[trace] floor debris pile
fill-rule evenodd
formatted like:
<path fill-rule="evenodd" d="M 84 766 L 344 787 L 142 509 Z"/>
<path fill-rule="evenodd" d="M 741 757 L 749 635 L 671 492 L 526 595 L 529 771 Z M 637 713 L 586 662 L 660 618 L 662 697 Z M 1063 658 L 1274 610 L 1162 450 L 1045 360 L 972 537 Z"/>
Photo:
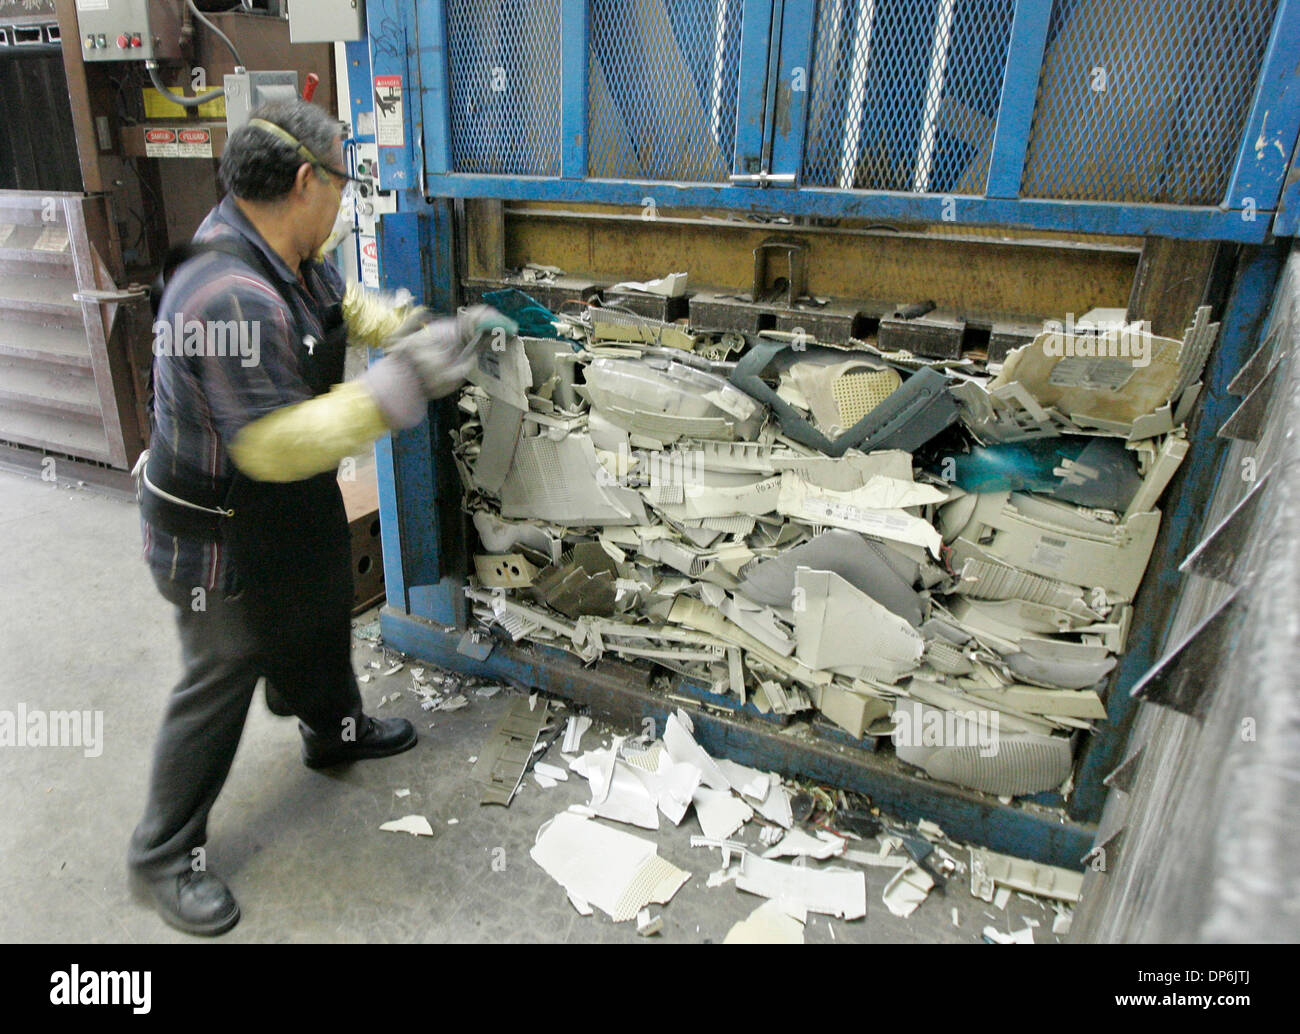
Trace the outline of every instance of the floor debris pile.
<path fill-rule="evenodd" d="M 1069 777 L 1073 736 L 1107 714 L 1099 690 L 1125 648 L 1135 597 L 1160 527 L 1158 500 L 1188 450 L 1184 429 L 1217 328 L 1203 308 L 1181 339 L 1159 337 L 1108 309 L 1045 330 L 998 366 L 974 359 L 930 361 L 863 341 L 820 342 L 799 331 L 717 334 L 592 306 L 579 315 L 532 321 L 555 335 L 495 341 L 461 395 L 453 449 L 479 545 L 468 594 L 475 617 L 503 639 L 556 645 L 591 663 L 606 655 L 655 663 L 702 689 L 777 719 L 818 712 L 853 737 L 890 737 L 899 758 L 937 778 L 1006 797 L 1057 788 Z M 592 807 L 648 821 L 693 803 L 713 834 L 743 820 L 740 807 L 773 807 L 765 793 L 733 796 L 729 774 L 710 762 L 701 787 L 685 789 L 678 766 L 699 761 L 675 752 L 667 732 L 659 752 L 635 765 L 612 756 L 589 760 L 580 774 L 602 789 Z M 895 897 L 903 908 L 925 881 L 900 871 Z M 760 884 L 769 861 L 756 858 L 744 878 Z M 685 275 L 673 274 L 672 290 L 685 290 Z M 469 646 L 491 649 L 483 635 Z"/>
<path fill-rule="evenodd" d="M 868 870 L 888 870 L 881 901 L 892 915 L 906 919 L 932 894 L 945 895 L 948 880 L 969 873 L 971 896 L 1005 913 L 1013 890 L 1044 912 L 1054 908 L 1053 933 L 1068 932 L 1070 909 L 1079 897 L 1082 875 L 953 842 L 931 821 L 909 826 L 881 814 L 868 800 L 813 785 L 807 786 L 724 759 L 713 758 L 697 743 L 690 718 L 680 709 L 670 716 L 660 739 L 613 735 L 605 745 L 578 753 L 589 719 L 572 716 L 553 741 L 571 772 L 588 782 L 590 801 L 572 806 L 541 826 L 530 857 L 563 887 L 577 912 L 591 916 L 597 907 L 616 922 L 637 920 L 637 933 L 649 937 L 663 929 L 663 917 L 649 912 L 650 904 L 666 905 L 692 875 L 659 857 L 654 841 L 604 825 L 599 819 L 659 831 L 663 819 L 677 827 L 693 812 L 702 834 L 690 836 L 691 848 L 720 851 L 721 867 L 705 877 L 709 889 L 733 883 L 736 889 L 768 900 L 729 932 L 725 943 L 801 943 L 809 913 L 850 921 L 863 919 L 868 913 Z M 989 942 L 1022 943 L 1041 922 L 1027 919 L 1029 933 L 1009 928 L 1005 932 L 994 926 Z"/>
<path fill-rule="evenodd" d="M 898 919 L 908 919 L 934 895 L 955 928 L 965 928 L 989 943 L 1033 943 L 1035 928 L 1049 926 L 1054 937 L 1067 934 L 1082 875 L 955 842 L 934 822 L 905 823 L 883 813 L 864 796 L 782 776 L 710 754 L 701 744 L 689 714 L 678 708 L 661 727 L 630 735 L 594 723 L 561 700 L 494 685 L 493 721 L 458 715 L 454 721 L 472 723 L 477 738 L 457 759 L 464 767 L 468 797 L 503 817 L 530 775 L 544 801 L 561 792 L 568 807 L 542 822 L 527 854 L 561 888 L 578 914 L 634 924 L 637 937 L 688 932 L 665 908 L 689 881 L 709 895 L 731 883 L 731 893 L 752 895 L 766 901 L 726 933 L 724 943 L 803 943 L 808 924 L 823 923 L 834 940 L 834 921 L 857 922 L 868 916 L 870 898 Z M 378 830 L 433 840 L 461 824 L 458 817 L 429 818 L 415 810 L 438 806 L 406 785 L 391 789 L 396 806 Z M 401 671 L 418 687 L 451 674 L 407 661 Z M 951 880 L 962 879 L 963 893 L 946 897 Z M 382 659 L 388 672 L 400 654 Z M 415 694 L 407 694 L 403 708 L 413 709 Z M 969 914 L 988 902 L 981 919 Z M 1030 904 L 1012 909 L 1012 896 Z"/>

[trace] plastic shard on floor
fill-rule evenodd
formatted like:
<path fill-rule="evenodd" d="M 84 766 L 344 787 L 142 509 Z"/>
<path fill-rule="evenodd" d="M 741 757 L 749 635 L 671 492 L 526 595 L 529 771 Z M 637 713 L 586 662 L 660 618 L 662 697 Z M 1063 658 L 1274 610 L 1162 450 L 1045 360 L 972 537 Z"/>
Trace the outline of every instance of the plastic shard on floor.
<path fill-rule="evenodd" d="M 569 812 L 562 812 L 541 827 L 529 856 L 562 886 L 579 911 L 590 905 L 600 909 L 616 922 L 631 920 L 650 903 L 667 904 L 691 875 L 658 857 L 656 846 L 651 841 L 604 826 L 592 819 Z"/>
<path fill-rule="evenodd" d="M 714 839 L 727 839 L 754 816 L 754 809 L 727 790 L 713 790 L 706 787 L 696 787 L 691 799 L 704 836 Z"/>
<path fill-rule="evenodd" d="M 1027 926 L 1019 930 L 1009 933 L 1004 933 L 991 926 L 985 926 L 982 932 L 984 939 L 990 943 L 1011 944 L 1030 944 L 1034 943 L 1033 931 L 1031 927 Z"/>
<path fill-rule="evenodd" d="M 935 885 L 932 877 L 913 862 L 898 870 L 885 886 L 883 893 L 883 902 L 893 915 L 903 918 L 909 917 L 926 898 Z"/>
<path fill-rule="evenodd" d="M 733 925 L 723 940 L 723 944 L 804 944 L 804 919 L 792 913 L 801 911 L 791 908 L 780 900 L 771 900 L 758 907 L 745 919 Z"/>
<path fill-rule="evenodd" d="M 538 707 L 531 707 L 527 697 L 517 697 L 489 736 L 478 756 L 471 776 L 481 785 L 480 803 L 508 806 L 517 792 L 532 756 L 534 746 L 548 718 L 548 705 L 543 701 Z"/>
<path fill-rule="evenodd" d="M 420 836 L 433 836 L 433 831 L 428 819 L 421 815 L 415 814 L 406 816 L 400 819 L 383 823 L 380 827 L 381 831 L 402 832 Z"/>
<path fill-rule="evenodd" d="M 585 716 L 575 716 L 570 717 L 566 723 L 561 749 L 562 753 L 573 754 L 580 748 L 582 737 L 592 724 L 592 718 Z"/>
<path fill-rule="evenodd" d="M 972 895 L 986 901 L 993 900 L 995 889 L 1001 887 L 1074 903 L 1079 901 L 1082 892 L 1083 874 L 1053 866 L 1041 864 L 998 853 L 987 849 L 971 847 L 969 858 Z"/>
<path fill-rule="evenodd" d="M 740 890 L 797 905 L 809 911 L 835 916 L 847 920 L 859 919 L 866 914 L 866 882 L 863 872 L 836 868 L 813 869 L 768 860 L 747 852 L 742 857 L 735 883 Z"/>
<path fill-rule="evenodd" d="M 847 848 L 847 840 L 829 831 L 819 830 L 816 836 L 810 835 L 799 829 L 791 829 L 762 855 L 768 859 L 784 857 L 806 857 L 823 860 L 844 854 Z"/>

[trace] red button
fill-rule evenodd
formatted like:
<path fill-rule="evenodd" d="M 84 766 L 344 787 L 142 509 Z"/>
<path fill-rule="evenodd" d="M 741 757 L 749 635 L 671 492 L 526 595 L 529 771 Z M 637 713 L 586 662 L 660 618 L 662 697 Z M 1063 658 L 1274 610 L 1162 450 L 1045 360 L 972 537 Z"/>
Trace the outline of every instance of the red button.
<path fill-rule="evenodd" d="M 124 34 L 120 34 L 116 40 L 117 46 L 121 49 L 127 49 L 130 45 L 130 38 Z"/>
<path fill-rule="evenodd" d="M 131 47 L 142 47 L 142 39 L 141 34 L 137 33 L 131 37 Z"/>

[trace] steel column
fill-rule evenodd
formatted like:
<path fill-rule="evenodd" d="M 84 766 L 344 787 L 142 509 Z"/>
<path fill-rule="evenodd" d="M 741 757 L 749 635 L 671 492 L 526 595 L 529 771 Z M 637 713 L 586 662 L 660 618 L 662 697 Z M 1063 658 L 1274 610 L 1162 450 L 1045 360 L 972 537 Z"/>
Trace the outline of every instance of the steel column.
<path fill-rule="evenodd" d="M 561 62 L 562 72 L 561 95 L 561 168 L 564 179 L 582 179 L 588 174 L 588 124 L 589 102 L 588 69 L 590 16 L 588 0 L 562 0 L 561 23 Z"/>
<path fill-rule="evenodd" d="M 992 198 L 1016 198 L 1019 193 L 1031 129 L 1053 0 L 1018 0 L 1015 9 L 985 195 Z"/>
<path fill-rule="evenodd" d="M 1226 207 L 1245 220 L 1258 220 L 1262 211 L 1275 209 L 1300 128 L 1300 77 L 1297 73 L 1297 57 L 1300 53 L 1300 0 L 1281 0 L 1257 84 L 1250 116 L 1247 121 L 1225 201 Z"/>
<path fill-rule="evenodd" d="M 733 175 L 751 175 L 760 172 L 768 118 L 765 105 L 772 29 L 773 0 L 744 0 L 742 8 L 742 29 L 738 89 L 737 116 Z"/>
<path fill-rule="evenodd" d="M 784 0 L 779 58 L 777 66 L 771 148 L 770 172 L 774 175 L 793 175 L 795 179 L 781 186 L 797 186 L 801 175 L 807 125 L 810 108 L 810 91 L 817 3 L 813 0 Z"/>
<path fill-rule="evenodd" d="M 419 81 L 422 133 L 425 171 L 432 175 L 451 171 L 450 119 L 445 6 L 444 0 L 419 0 L 416 7 L 417 18 L 413 37 L 417 43 L 417 58 L 411 75 Z"/>
<path fill-rule="evenodd" d="M 411 5 L 401 0 L 369 0 L 366 11 L 367 29 L 373 78 L 369 90 L 373 96 L 376 78 L 396 76 L 400 85 L 403 111 L 403 134 L 401 146 L 380 145 L 379 150 L 379 176 L 381 188 L 402 190 L 416 187 L 421 179 L 416 157 L 423 130 L 430 128 L 420 126 L 418 70 L 411 69 L 408 55 L 415 38 L 415 27 L 410 23 L 415 13 Z M 377 123 L 381 112 L 375 111 Z"/>

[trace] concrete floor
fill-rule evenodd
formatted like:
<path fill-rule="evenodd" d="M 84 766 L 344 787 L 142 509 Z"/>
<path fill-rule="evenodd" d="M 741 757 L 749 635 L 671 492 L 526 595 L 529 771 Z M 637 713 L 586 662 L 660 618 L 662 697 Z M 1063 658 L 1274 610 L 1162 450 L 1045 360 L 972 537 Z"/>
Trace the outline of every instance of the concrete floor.
<path fill-rule="evenodd" d="M 417 724 L 422 742 L 397 758 L 364 762 L 326 775 L 302 766 L 295 722 L 276 718 L 256 699 L 229 781 L 211 816 L 208 865 L 228 882 L 241 903 L 243 919 L 221 942 L 636 942 L 635 923 L 614 924 L 601 913 L 582 918 L 528 854 L 540 825 L 570 804 L 588 800 L 586 783 L 576 778 L 544 791 L 529 779 L 509 809 L 478 805 L 469 762 L 511 700 L 506 690 L 455 713 L 425 714 L 409 691 L 377 712 L 379 698 L 411 684 L 406 670 L 362 686 L 369 711 L 406 716 Z M 0 472 L 0 530 L 6 585 L 0 600 L 0 709 L 101 709 L 104 720 L 103 755 L 91 759 L 76 748 L 0 747 L 0 812 L 6 816 L 0 851 L 0 940 L 11 942 L 193 942 L 132 901 L 126 889 L 124 850 L 142 804 L 152 742 L 164 700 L 180 670 L 170 606 L 158 597 L 140 559 L 136 507 L 125 500 Z M 961 877 L 950 883 L 946 898 L 934 894 L 907 920 L 892 916 L 880 900 L 888 870 L 868 869 L 868 915 L 854 923 L 810 915 L 805 941 L 880 943 L 980 942 L 985 924 L 1010 931 L 1038 919 L 1037 942 L 1053 942 L 1050 910 L 1014 896 L 1005 913 L 971 897 Z M 618 827 L 658 842 L 660 855 L 694 875 L 667 906 L 652 908 L 664 918 L 663 933 L 651 941 L 718 942 L 762 901 L 727 884 L 709 890 L 704 879 L 721 864 L 718 852 L 689 848 L 689 836 L 701 832 L 692 814 L 680 825 L 655 832 Z M 380 823 L 418 811 L 436 830 L 432 839 L 379 831 Z M 383 652 L 358 640 L 353 657 L 359 671 Z M 596 725 L 583 740 L 586 750 L 609 741 L 611 730 Z M 757 826 L 751 823 L 738 838 L 757 845 Z M 505 871 L 492 868 L 499 849 L 504 849 Z M 546 760 L 563 766 L 555 746 Z M 952 926 L 951 908 L 959 909 L 960 927 Z"/>

